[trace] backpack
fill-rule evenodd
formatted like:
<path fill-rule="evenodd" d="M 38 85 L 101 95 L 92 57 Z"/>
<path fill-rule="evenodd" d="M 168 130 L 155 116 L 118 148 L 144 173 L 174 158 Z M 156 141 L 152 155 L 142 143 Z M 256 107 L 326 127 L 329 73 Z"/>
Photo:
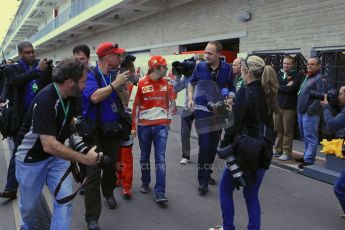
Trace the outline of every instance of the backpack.
<path fill-rule="evenodd" d="M 8 76 L 3 75 L 3 85 L 1 90 L 0 101 L 1 102 L 6 104 L 2 106 L 0 106 L 0 132 L 2 135 L 3 139 L 9 137 L 15 137 L 20 127 L 22 118 L 21 119 L 19 106 L 14 94 L 15 89 L 8 83 Z"/>

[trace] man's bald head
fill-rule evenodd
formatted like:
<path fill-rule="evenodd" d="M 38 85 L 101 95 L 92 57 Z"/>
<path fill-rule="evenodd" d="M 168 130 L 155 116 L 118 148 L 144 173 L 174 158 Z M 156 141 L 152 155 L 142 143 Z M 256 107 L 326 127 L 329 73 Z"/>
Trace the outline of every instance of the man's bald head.
<path fill-rule="evenodd" d="M 241 58 L 236 58 L 233 62 L 232 66 L 232 70 L 235 75 L 240 74 L 241 72 L 241 62 L 244 60 Z"/>

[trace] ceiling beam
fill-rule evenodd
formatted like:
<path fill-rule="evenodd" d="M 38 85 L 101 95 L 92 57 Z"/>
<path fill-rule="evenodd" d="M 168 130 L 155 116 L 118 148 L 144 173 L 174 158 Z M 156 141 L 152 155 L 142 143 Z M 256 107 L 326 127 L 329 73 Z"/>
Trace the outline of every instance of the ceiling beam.
<path fill-rule="evenodd" d="M 133 10 L 146 11 L 154 11 L 165 10 L 167 8 L 167 4 L 160 4 L 160 6 L 156 5 L 146 5 L 130 4 L 124 4 L 123 6 L 122 4 L 120 8 L 125 9 Z"/>
<path fill-rule="evenodd" d="M 87 24 L 89 25 L 93 25 L 108 26 L 113 26 L 117 24 L 115 21 L 113 22 L 95 21 L 88 21 Z"/>

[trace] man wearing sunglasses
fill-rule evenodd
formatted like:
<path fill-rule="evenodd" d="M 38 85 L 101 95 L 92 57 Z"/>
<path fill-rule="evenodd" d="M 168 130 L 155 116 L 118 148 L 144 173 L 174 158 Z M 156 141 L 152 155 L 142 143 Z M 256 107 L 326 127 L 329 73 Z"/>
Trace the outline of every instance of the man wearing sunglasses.
<path fill-rule="evenodd" d="M 105 198 L 108 209 L 115 209 L 117 205 L 113 192 L 116 184 L 116 165 L 121 139 L 116 132 L 120 118 L 120 110 L 123 105 L 128 103 L 129 97 L 128 90 L 124 87 L 130 75 L 129 70 L 119 75 L 113 70 L 118 68 L 122 60 L 122 56 L 125 52 L 125 49 L 119 48 L 116 43 L 104 42 L 97 47 L 96 52 L 98 58 L 98 62 L 94 69 L 88 73 L 86 87 L 83 92 L 83 119 L 89 119 L 96 124 L 97 128 L 93 133 L 92 140 L 87 140 L 88 144 L 97 145 L 99 151 L 101 151 L 110 158 L 110 163 L 102 169 L 95 166 L 91 167 L 87 167 L 86 173 L 89 178 L 85 186 L 85 206 L 86 210 L 85 217 L 88 229 L 96 230 L 99 229 L 98 222 L 100 215 L 102 206 L 101 202 L 100 185 L 102 188 L 102 194 Z"/>

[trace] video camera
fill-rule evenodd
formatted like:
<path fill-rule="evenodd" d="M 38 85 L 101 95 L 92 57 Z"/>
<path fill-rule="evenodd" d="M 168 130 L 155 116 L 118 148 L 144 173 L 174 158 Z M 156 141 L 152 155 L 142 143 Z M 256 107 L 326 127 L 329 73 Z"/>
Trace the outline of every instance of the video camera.
<path fill-rule="evenodd" d="M 339 112 L 339 101 L 338 97 L 339 93 L 339 90 L 333 89 L 334 90 L 329 90 L 327 93 L 327 100 L 332 109 L 336 111 L 337 112 Z M 324 100 L 324 94 L 320 93 L 315 93 L 311 95 L 311 99 L 316 99 L 322 101 Z"/>
<path fill-rule="evenodd" d="M 229 113 L 229 106 L 226 102 L 226 101 L 229 97 L 234 99 L 235 98 L 235 94 L 232 92 L 228 92 L 230 91 L 226 88 L 221 89 L 221 93 L 224 99 L 216 102 L 211 102 L 211 101 L 207 103 L 207 108 L 214 113 L 222 117 L 227 117 Z"/>
<path fill-rule="evenodd" d="M 196 63 L 194 57 L 192 57 L 192 58 L 184 60 L 183 62 L 176 61 L 172 63 L 172 71 L 173 75 L 178 76 L 184 75 L 185 76 L 191 76 L 194 70 Z"/>
<path fill-rule="evenodd" d="M 126 54 L 120 65 L 120 73 L 122 73 L 128 70 L 132 73 L 130 77 L 128 79 L 130 82 L 136 85 L 138 83 L 139 79 L 138 77 L 134 75 L 135 69 L 134 63 L 136 59 L 136 57 L 132 55 L 128 54 Z"/>

